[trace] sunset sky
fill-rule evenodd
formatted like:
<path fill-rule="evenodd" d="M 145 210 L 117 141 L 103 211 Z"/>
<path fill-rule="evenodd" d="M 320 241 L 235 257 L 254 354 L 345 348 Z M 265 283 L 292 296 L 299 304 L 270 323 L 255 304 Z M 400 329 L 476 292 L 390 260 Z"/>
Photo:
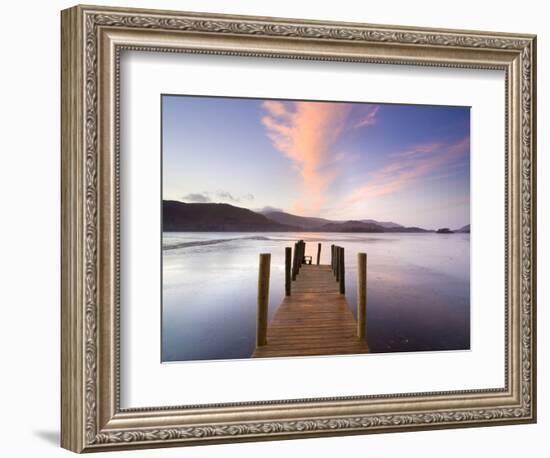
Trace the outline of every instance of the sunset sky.
<path fill-rule="evenodd" d="M 162 96 L 163 144 L 163 198 L 191 202 L 222 202 L 255 210 L 270 207 L 303 216 L 315 216 L 338 220 L 373 219 L 432 229 L 442 227 L 458 228 L 470 223 L 470 107 L 458 107 L 297 101 L 187 96 Z"/>

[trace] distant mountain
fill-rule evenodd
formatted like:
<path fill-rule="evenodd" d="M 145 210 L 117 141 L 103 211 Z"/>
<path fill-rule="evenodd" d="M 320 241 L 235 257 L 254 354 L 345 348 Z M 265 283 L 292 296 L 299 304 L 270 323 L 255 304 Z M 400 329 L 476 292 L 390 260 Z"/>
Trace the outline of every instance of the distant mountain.
<path fill-rule="evenodd" d="M 384 228 L 384 232 L 399 233 L 421 233 L 434 232 L 433 230 L 429 230 L 418 227 L 410 227 L 398 226 L 396 227 L 388 227 Z"/>
<path fill-rule="evenodd" d="M 395 227 L 383 227 L 382 225 L 373 223 L 365 223 L 363 220 L 359 221 L 351 221 L 349 221 L 338 223 L 330 223 L 317 228 L 317 231 L 324 232 L 346 232 L 369 233 L 416 233 L 433 232 L 417 227 L 405 227 L 397 224 Z"/>
<path fill-rule="evenodd" d="M 268 218 L 281 224 L 286 224 L 299 227 L 304 229 L 317 230 L 324 230 L 322 226 L 329 224 L 340 224 L 349 223 L 349 221 L 340 221 L 321 218 L 299 216 L 284 212 L 268 210 L 260 212 Z M 372 224 L 387 229 L 394 229 L 405 228 L 404 226 L 393 222 L 381 222 L 371 219 L 366 219 L 353 222 L 359 223 Z M 414 230 L 408 232 L 415 232 Z"/>
<path fill-rule="evenodd" d="M 379 225 L 371 223 L 367 223 L 360 221 L 345 221 L 347 222 L 335 223 L 329 223 L 317 228 L 318 231 L 327 232 L 355 232 L 370 233 L 374 232 L 378 233 L 385 232 L 385 228 Z"/>
<path fill-rule="evenodd" d="M 393 222 L 382 222 L 370 219 L 366 219 L 364 220 L 360 220 L 361 222 L 375 224 L 381 226 L 385 228 L 392 228 L 390 229 L 397 228 L 404 228 L 404 226 Z"/>
<path fill-rule="evenodd" d="M 278 223 L 250 210 L 221 203 L 187 203 L 165 200 L 163 204 L 162 218 L 163 224 L 163 231 L 171 232 L 176 231 L 216 231 L 249 232 L 261 232 L 296 231 L 300 228 Z"/>
<path fill-rule="evenodd" d="M 391 222 L 378 222 L 374 220 L 363 220 L 335 221 L 322 218 L 299 216 L 280 211 L 269 210 L 261 213 L 223 203 L 187 203 L 169 200 L 164 200 L 163 205 L 163 230 L 169 232 L 179 231 L 240 232 L 287 232 L 300 231 L 323 232 L 362 232 L 366 233 L 401 232 L 430 232 L 421 228 L 415 227 L 405 227 L 399 224 Z"/>
<path fill-rule="evenodd" d="M 453 232 L 464 233 L 470 233 L 470 224 L 468 224 L 459 229 L 458 229 Z"/>
<path fill-rule="evenodd" d="M 310 229 L 317 228 L 325 224 L 331 223 L 335 222 L 333 221 L 321 218 L 309 217 L 304 217 L 295 215 L 280 211 L 269 211 L 261 213 L 269 219 L 274 221 L 280 224 L 290 225 L 305 229 Z"/>

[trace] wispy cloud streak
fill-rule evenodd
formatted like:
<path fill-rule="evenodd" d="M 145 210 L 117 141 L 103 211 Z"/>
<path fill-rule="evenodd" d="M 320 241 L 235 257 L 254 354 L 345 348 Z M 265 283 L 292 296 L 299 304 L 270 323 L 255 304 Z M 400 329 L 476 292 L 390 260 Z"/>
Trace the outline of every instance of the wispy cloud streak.
<path fill-rule="evenodd" d="M 352 204 L 387 195 L 400 191 L 418 179 L 427 176 L 434 171 L 439 170 L 454 163 L 458 159 L 469 152 L 470 138 L 468 136 L 453 144 L 435 143 L 427 145 L 421 145 L 406 151 L 393 154 L 398 160 L 391 163 L 372 173 L 369 178 L 367 184 L 354 190 L 348 198 L 348 203 Z"/>
<path fill-rule="evenodd" d="M 377 118 L 377 114 L 381 106 L 375 105 L 374 106 L 370 106 L 370 107 L 366 115 L 355 124 L 354 127 L 355 128 L 369 127 L 376 124 Z"/>

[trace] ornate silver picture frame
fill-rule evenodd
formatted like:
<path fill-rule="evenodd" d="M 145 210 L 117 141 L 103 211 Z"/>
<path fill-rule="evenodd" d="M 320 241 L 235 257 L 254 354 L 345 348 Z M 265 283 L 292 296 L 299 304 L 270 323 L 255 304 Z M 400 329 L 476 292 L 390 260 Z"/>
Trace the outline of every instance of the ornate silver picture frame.
<path fill-rule="evenodd" d="M 61 357 L 62 365 L 61 446 L 79 452 L 357 434 L 536 422 L 536 36 L 528 35 L 237 16 L 86 6 L 78 6 L 62 11 L 62 113 L 62 252 Z M 122 409 L 120 401 L 120 239 L 119 201 L 120 56 L 123 51 L 185 53 L 361 63 L 424 66 L 503 71 L 505 75 L 505 186 L 501 193 L 506 207 L 504 257 L 505 275 L 505 336 L 504 387 L 456 391 L 329 397 L 235 403 Z"/>

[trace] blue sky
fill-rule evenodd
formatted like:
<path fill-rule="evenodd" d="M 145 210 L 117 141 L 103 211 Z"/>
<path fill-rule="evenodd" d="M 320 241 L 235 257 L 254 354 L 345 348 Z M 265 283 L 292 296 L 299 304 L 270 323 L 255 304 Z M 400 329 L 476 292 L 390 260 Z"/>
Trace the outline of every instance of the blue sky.
<path fill-rule="evenodd" d="M 470 175 L 470 108 L 463 107 L 299 101 L 163 95 L 162 99 L 163 139 L 163 198 L 191 202 L 222 202 L 255 210 L 269 207 L 304 216 L 316 216 L 339 220 L 374 219 L 430 228 L 448 227 L 457 228 L 469 223 Z"/>

